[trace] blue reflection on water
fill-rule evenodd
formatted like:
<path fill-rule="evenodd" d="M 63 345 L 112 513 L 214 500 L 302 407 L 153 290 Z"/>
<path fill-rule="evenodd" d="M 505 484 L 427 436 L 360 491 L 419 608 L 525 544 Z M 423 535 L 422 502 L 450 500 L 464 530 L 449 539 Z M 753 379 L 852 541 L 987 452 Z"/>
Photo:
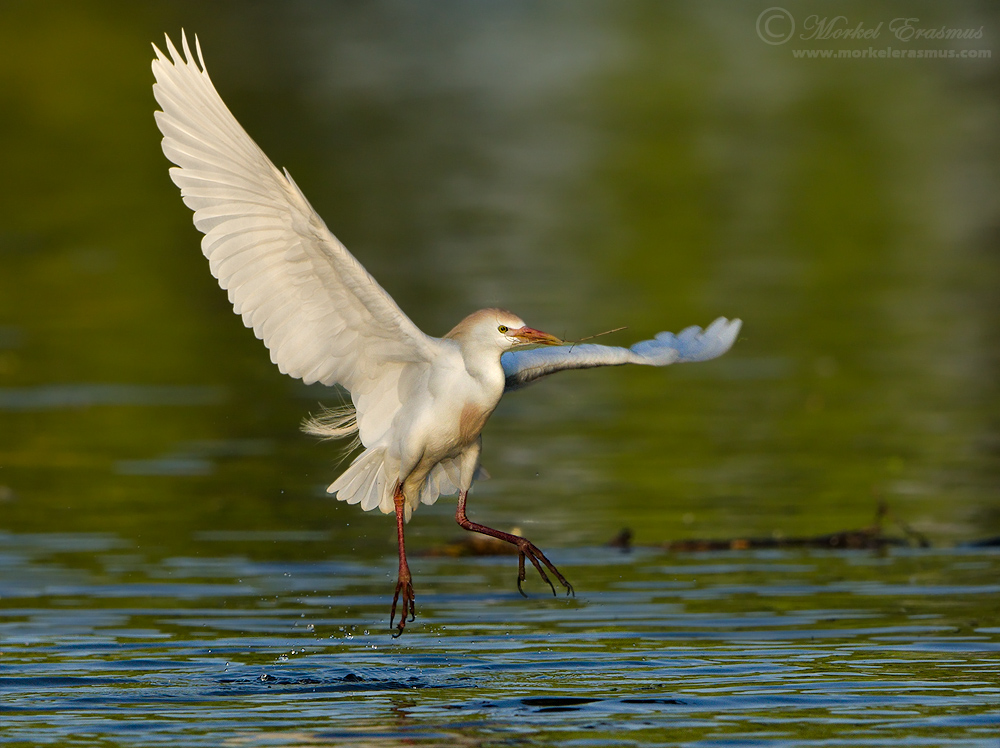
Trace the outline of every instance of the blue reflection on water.
<path fill-rule="evenodd" d="M 0 388 L 0 410 L 17 411 L 29 411 L 106 406 L 195 406 L 217 404 L 224 399 L 225 393 L 222 388 L 205 386 L 156 386 L 121 384 L 73 384 L 69 384 L 14 388 Z"/>
<path fill-rule="evenodd" d="M 954 618 L 955 605 L 980 616 L 997 586 L 972 582 L 964 575 L 996 572 L 1000 554 L 989 551 L 913 550 L 881 556 L 881 582 L 863 578 L 873 567 L 856 563 L 859 553 L 801 552 L 664 555 L 647 550 L 627 555 L 608 549 L 576 549 L 569 554 L 580 597 L 519 599 L 510 579 L 509 557 L 472 559 L 419 558 L 418 621 L 397 641 L 384 630 L 393 558 L 367 563 L 340 558 L 311 562 L 256 561 L 243 555 L 144 559 L 108 535 L 4 535 L 0 534 L 4 579 L 0 590 L 3 714 L 7 739 L 67 739 L 72 736 L 213 744 L 222 736 L 242 735 L 240 743 L 263 745 L 331 741 L 357 745 L 437 744 L 442 740 L 517 742 L 540 728 L 567 742 L 620 745 L 623 734 L 652 744 L 687 730 L 700 730 L 698 744 L 810 745 L 810 728 L 827 735 L 823 745 L 894 744 L 990 746 L 1000 721 L 1000 629 Z M 204 533 L 205 548 L 248 550 L 261 543 L 323 543 L 326 533 L 227 533 Z M 898 584 L 913 562 L 941 577 L 935 585 Z M 736 584 L 732 578 L 752 574 L 754 584 Z M 948 598 L 951 613 L 935 607 Z"/>

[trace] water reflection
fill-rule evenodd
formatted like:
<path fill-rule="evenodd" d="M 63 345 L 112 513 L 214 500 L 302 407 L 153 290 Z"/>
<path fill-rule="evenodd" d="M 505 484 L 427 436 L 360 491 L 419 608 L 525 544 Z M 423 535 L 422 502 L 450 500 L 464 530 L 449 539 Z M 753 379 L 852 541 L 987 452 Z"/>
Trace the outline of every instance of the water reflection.
<path fill-rule="evenodd" d="M 58 410 L 102 406 L 152 406 L 173 405 L 198 406 L 219 403 L 225 395 L 221 388 L 205 387 L 180 387 L 113 384 L 67 384 L 33 387 L 0 389 L 0 410 L 18 411 Z"/>
<path fill-rule="evenodd" d="M 1000 557 L 991 551 L 895 550 L 879 557 L 863 552 L 805 552 L 669 555 L 643 550 L 627 556 L 611 549 L 577 549 L 567 563 L 583 589 L 578 599 L 518 598 L 505 559 L 415 560 L 427 591 L 418 597 L 422 624 L 397 641 L 387 635 L 383 597 L 393 566 L 337 562 L 313 564 L 259 563 L 240 557 L 171 558 L 152 565 L 109 537 L 18 536 L 0 535 L 0 554 L 10 575 L 1 586 L 6 733 L 13 740 L 43 731 L 52 737 L 78 735 L 82 720 L 94 734 L 113 740 L 134 730 L 120 716 L 141 708 L 162 715 L 143 724 L 149 740 L 180 734 L 197 745 L 220 734 L 245 736 L 237 742 L 410 741 L 431 743 L 452 732 L 472 741 L 516 740 L 542 728 L 557 740 L 614 739 L 623 729 L 649 740 L 679 739 L 685 728 L 711 729 L 704 739 L 807 740 L 811 730 L 841 735 L 845 719 L 851 723 L 850 740 L 881 741 L 885 735 L 932 738 L 940 745 L 988 745 L 999 723 L 1000 630 L 989 625 Z M 252 547 L 267 537 L 223 538 Z"/>

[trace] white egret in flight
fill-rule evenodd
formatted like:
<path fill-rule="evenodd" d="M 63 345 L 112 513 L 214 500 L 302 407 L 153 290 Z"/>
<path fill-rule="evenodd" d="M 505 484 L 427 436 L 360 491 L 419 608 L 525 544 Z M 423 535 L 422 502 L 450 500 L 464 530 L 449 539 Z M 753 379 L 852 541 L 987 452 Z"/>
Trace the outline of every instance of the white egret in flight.
<path fill-rule="evenodd" d="M 405 551 L 404 526 L 419 504 L 433 504 L 440 495 L 458 494 L 456 520 L 461 527 L 511 543 L 519 551 L 518 590 L 525 577 L 526 557 L 556 594 L 546 570 L 570 593 L 573 587 L 537 547 L 525 538 L 471 522 L 466 515 L 467 493 L 480 471 L 481 431 L 504 393 L 558 371 L 631 363 L 657 366 L 712 359 L 730 349 L 742 322 L 720 318 L 703 331 L 693 326 L 676 335 L 663 332 L 628 349 L 590 344 L 564 346 L 559 338 L 527 326 L 518 316 L 500 309 L 482 309 L 466 317 L 441 339 L 424 334 L 326 226 L 286 171 L 279 171 L 235 119 L 210 81 L 196 37 L 197 62 L 182 32 L 181 54 L 167 36 L 165 54 L 154 46 L 154 95 L 162 110 L 155 113 L 165 156 L 176 165 L 169 171 L 204 238 L 200 244 L 212 271 L 245 323 L 267 347 L 280 371 L 310 384 L 340 385 L 350 393 L 351 404 L 308 421 L 305 430 L 327 438 L 354 437 L 364 449 L 327 489 L 340 500 L 397 516 L 399 574 L 390 613 L 390 629 L 400 600 L 403 609 L 395 636 L 415 617 L 415 597 Z"/>

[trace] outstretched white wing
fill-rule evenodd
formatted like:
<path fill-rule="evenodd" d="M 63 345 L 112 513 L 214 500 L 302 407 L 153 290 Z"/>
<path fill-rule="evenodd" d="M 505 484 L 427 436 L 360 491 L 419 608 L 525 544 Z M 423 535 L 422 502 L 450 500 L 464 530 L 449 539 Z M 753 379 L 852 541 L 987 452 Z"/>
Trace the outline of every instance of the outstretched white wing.
<path fill-rule="evenodd" d="M 704 330 L 694 325 L 679 333 L 661 332 L 652 340 L 642 341 L 628 348 L 588 344 L 509 351 L 503 354 L 501 359 L 506 379 L 506 391 L 517 389 L 550 374 L 567 369 L 579 369 L 630 364 L 665 366 L 673 363 L 703 361 L 718 357 L 730 349 L 738 334 L 742 323 L 740 319 L 730 320 L 720 317 Z"/>
<path fill-rule="evenodd" d="M 383 376 L 398 377 L 398 365 L 431 361 L 438 343 L 420 331 L 373 278 L 327 228 L 287 173 L 278 170 L 238 123 L 219 96 L 206 70 L 196 37 L 197 64 L 182 33 L 182 55 L 167 36 L 168 57 L 154 46 L 154 95 L 162 110 L 154 116 L 163 136 L 162 146 L 166 157 L 178 166 L 169 170 L 187 206 L 194 210 L 194 224 L 203 233 L 202 248 L 213 274 L 227 291 L 235 310 L 270 350 L 272 359 L 282 372 L 310 383 L 342 384 L 356 399 L 377 388 Z"/>

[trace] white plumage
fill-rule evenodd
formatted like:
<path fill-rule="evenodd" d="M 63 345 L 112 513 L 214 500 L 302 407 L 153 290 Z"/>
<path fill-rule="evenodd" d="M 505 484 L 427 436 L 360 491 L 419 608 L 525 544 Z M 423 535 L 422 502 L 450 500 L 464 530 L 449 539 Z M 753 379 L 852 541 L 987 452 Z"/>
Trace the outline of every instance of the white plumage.
<path fill-rule="evenodd" d="M 182 33 L 180 52 L 167 37 L 165 54 L 154 46 L 154 95 L 161 108 L 155 115 L 166 157 L 177 165 L 169 171 L 204 238 L 201 245 L 212 272 L 245 322 L 266 345 L 280 371 L 308 383 L 339 384 L 349 392 L 353 404 L 308 421 L 305 429 L 322 437 L 356 437 L 365 449 L 327 489 L 341 500 L 398 515 L 400 571 L 395 597 L 403 596 L 402 631 L 414 600 L 403 540 L 403 526 L 419 503 L 431 504 L 442 494 L 460 493 L 457 516 L 460 526 L 514 543 L 520 552 L 518 587 L 524 578 L 524 558 L 529 558 L 547 583 L 543 563 L 570 592 L 571 586 L 537 548 L 524 539 L 470 522 L 465 515 L 466 494 L 479 472 L 480 432 L 504 393 L 560 370 L 632 363 L 661 366 L 675 362 L 707 360 L 728 351 L 740 329 L 740 320 L 718 319 L 704 331 L 694 326 L 678 334 L 662 333 L 629 349 L 594 345 L 563 346 L 559 339 L 528 327 L 516 316 L 501 309 L 485 309 L 468 316 L 442 339 L 425 335 L 327 228 L 287 172 L 278 170 L 238 123 L 213 87 L 196 38 L 196 59 Z M 561 346 L 530 350 L 514 350 L 526 345 Z"/>

